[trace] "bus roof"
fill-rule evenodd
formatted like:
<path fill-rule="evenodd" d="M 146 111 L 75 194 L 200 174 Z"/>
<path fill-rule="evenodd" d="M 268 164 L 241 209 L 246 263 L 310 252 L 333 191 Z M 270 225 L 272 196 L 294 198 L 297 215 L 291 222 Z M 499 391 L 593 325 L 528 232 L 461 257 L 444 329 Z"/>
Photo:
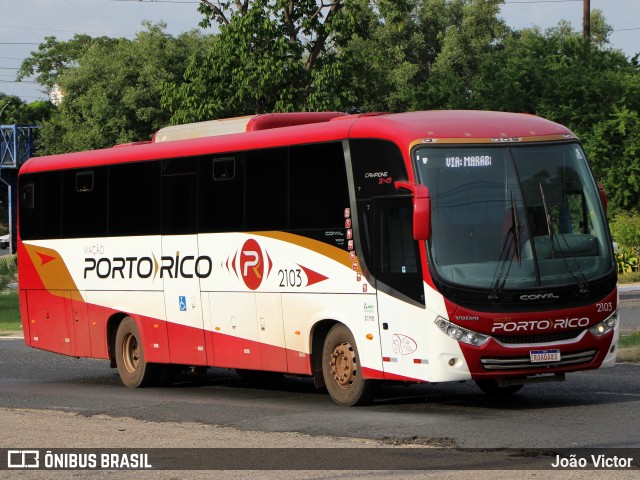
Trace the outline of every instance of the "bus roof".
<path fill-rule="evenodd" d="M 138 142 L 113 148 L 31 158 L 22 167 L 20 173 L 89 167 L 121 163 L 249 150 L 299 144 L 335 141 L 353 138 L 375 138 L 393 141 L 407 154 L 410 145 L 419 141 L 446 143 L 472 142 L 489 139 L 498 141 L 524 137 L 532 139 L 556 136 L 575 138 L 572 132 L 566 127 L 534 115 L 501 112 L 479 111 L 444 110 L 412 112 L 393 114 L 366 114 L 350 115 L 321 112 L 327 116 L 314 123 L 284 121 L 282 116 L 291 114 L 272 114 L 248 117 L 242 133 L 233 133 L 170 141 Z M 256 127 L 256 122 L 263 122 L 263 128 Z M 301 116 L 314 114 L 293 114 Z"/>

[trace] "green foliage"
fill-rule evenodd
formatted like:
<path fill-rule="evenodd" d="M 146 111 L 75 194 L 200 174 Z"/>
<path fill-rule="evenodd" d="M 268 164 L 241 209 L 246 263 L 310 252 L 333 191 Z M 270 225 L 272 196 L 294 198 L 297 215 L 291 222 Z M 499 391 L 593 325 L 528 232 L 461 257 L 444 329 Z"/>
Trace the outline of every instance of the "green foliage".
<path fill-rule="evenodd" d="M 68 63 L 52 76 L 65 94 L 64 99 L 53 117 L 43 125 L 40 133 L 39 154 L 45 154 L 111 147 L 115 144 L 147 139 L 157 130 L 168 123 L 170 114 L 160 106 L 161 85 L 166 82 L 179 82 L 186 67 L 189 56 L 208 44 L 208 40 L 194 32 L 186 33 L 175 38 L 164 32 L 164 25 L 145 24 L 147 29 L 137 34 L 134 40 L 123 39 L 91 42 L 73 53 L 80 55 L 73 60 L 73 67 Z"/>
<path fill-rule="evenodd" d="M 640 118 L 637 110 L 640 106 L 640 100 L 637 105 L 628 105 L 614 106 L 613 112 L 603 118 L 596 120 L 592 128 L 583 135 L 586 150 L 592 162 L 595 174 L 604 186 L 613 208 L 620 210 L 637 210 L 640 206 Z M 640 77 L 637 73 L 633 79 L 636 83 L 640 82 Z M 640 83 L 633 88 L 640 92 Z"/>
<path fill-rule="evenodd" d="M 24 102 L 17 96 L 11 96 L 0 93 L 0 124 L 39 124 L 48 119 L 54 111 L 53 105 L 48 101 L 35 101 L 28 104 Z"/>
<path fill-rule="evenodd" d="M 630 335 L 624 335 L 620 336 L 617 360 L 619 362 L 636 363 L 640 363 L 640 332 L 636 332 Z"/>
<path fill-rule="evenodd" d="M 640 215 L 623 212 L 619 212 L 610 222 L 610 230 L 615 240 L 620 246 L 630 248 L 636 248 L 640 247 Z"/>
<path fill-rule="evenodd" d="M 639 262 L 638 257 L 638 251 L 634 248 L 621 248 L 615 255 L 618 268 L 618 273 L 622 274 L 626 274 L 638 271 L 638 266 Z"/>
<path fill-rule="evenodd" d="M 620 284 L 639 283 L 640 283 L 640 272 L 636 271 L 637 272 L 633 272 L 624 274 L 618 274 L 618 281 Z"/>
<path fill-rule="evenodd" d="M 46 37 L 44 42 L 39 45 L 38 51 L 34 52 L 23 61 L 17 75 L 17 81 L 35 75 L 36 82 L 50 89 L 58 83 L 58 78 L 65 72 L 78 65 L 78 61 L 93 45 L 113 46 L 118 40 L 107 37 L 94 38 L 84 34 L 75 34 L 71 40 L 62 42 L 58 41 L 55 36 Z"/>
<path fill-rule="evenodd" d="M 17 279 L 17 261 L 15 255 L 7 255 L 0 258 L 0 292 L 6 288 L 9 284 L 15 282 Z"/>
<path fill-rule="evenodd" d="M 16 291 L 5 290 L 0 296 L 0 332 L 21 330 L 21 323 L 19 309 L 19 297 Z"/>
<path fill-rule="evenodd" d="M 282 0 L 254 0 L 243 2 L 207 2 L 199 7 L 204 16 L 203 25 L 219 24 L 220 32 L 210 50 L 192 57 L 184 76 L 185 82 L 166 82 L 163 88 L 163 105 L 173 112 L 172 123 L 179 123 L 231 116 L 278 111 L 337 109 L 351 111 L 360 110 L 360 96 L 364 91 L 362 81 L 351 82 L 367 65 L 361 51 L 357 58 L 349 54 L 348 47 L 352 39 L 367 39 L 380 22 L 369 0 L 339 0 L 329 3 L 319 3 L 314 0 L 304 0 L 293 2 Z M 403 2 L 380 1 L 380 12 L 393 17 L 399 17 L 398 11 L 407 11 L 412 1 Z"/>
<path fill-rule="evenodd" d="M 303 87 L 304 72 L 301 61 L 302 53 L 298 45 L 290 42 L 279 33 L 278 23 L 261 8 L 250 8 L 245 15 L 235 15 L 233 23 L 221 26 L 221 31 L 210 49 L 198 53 L 191 58 L 184 75 L 188 81 L 178 84 L 166 81 L 163 85 L 164 103 L 174 114 L 172 122 L 180 123 L 246 114 L 274 111 L 289 111 L 300 105 L 300 98 Z"/>
<path fill-rule="evenodd" d="M 619 345 L 621 348 L 636 347 L 640 346 L 640 332 L 636 332 L 630 335 L 625 335 L 620 337 Z"/>
<path fill-rule="evenodd" d="M 620 337 L 618 354 L 617 357 L 617 362 L 630 363 L 640 363 L 640 332 L 636 332 L 631 335 L 624 335 Z"/>
<path fill-rule="evenodd" d="M 616 253 L 616 260 L 618 268 L 619 278 L 619 283 L 627 283 L 640 282 L 639 260 L 640 246 L 640 216 L 636 214 L 632 214 L 625 212 L 618 212 L 610 223 L 610 229 L 615 240 L 620 245 Z"/>

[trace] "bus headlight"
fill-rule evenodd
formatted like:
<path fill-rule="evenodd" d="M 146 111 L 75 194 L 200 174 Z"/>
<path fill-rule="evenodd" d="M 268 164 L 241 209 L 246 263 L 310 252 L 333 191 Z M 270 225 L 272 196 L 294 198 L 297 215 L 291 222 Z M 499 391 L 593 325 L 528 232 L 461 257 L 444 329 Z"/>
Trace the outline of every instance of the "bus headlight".
<path fill-rule="evenodd" d="M 615 310 L 611 315 L 601 322 L 589 328 L 589 331 L 596 336 L 600 336 L 604 335 L 610 331 L 614 329 L 618 322 L 618 314 Z"/>
<path fill-rule="evenodd" d="M 450 322 L 439 316 L 434 320 L 439 329 L 450 337 L 460 342 L 476 346 L 480 346 L 487 342 L 490 337 L 486 335 L 461 327 Z"/>

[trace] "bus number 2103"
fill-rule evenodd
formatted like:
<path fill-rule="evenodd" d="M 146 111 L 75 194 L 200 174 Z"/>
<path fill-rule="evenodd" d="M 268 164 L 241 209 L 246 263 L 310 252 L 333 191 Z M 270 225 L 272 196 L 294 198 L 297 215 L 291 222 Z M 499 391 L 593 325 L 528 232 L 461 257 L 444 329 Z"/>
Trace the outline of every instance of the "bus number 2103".
<path fill-rule="evenodd" d="M 602 303 L 598 303 L 596 304 L 597 310 L 597 312 L 609 312 L 613 311 L 613 306 L 612 302 L 604 302 Z"/>
<path fill-rule="evenodd" d="M 278 273 L 280 280 L 279 287 L 299 287 L 303 286 L 302 273 L 301 269 L 280 269 Z"/>

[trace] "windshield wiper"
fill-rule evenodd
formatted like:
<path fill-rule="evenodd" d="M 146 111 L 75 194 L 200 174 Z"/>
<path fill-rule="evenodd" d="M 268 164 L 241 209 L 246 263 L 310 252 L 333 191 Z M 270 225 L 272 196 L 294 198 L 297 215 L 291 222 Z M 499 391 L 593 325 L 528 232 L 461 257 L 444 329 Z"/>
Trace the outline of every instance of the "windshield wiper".
<path fill-rule="evenodd" d="M 549 212 L 543 188 L 541 183 L 539 181 L 539 186 L 543 204 L 548 232 L 550 244 L 551 258 L 555 258 L 554 245 L 553 246 L 554 241 L 553 234 L 553 221 Z"/>
<path fill-rule="evenodd" d="M 558 242 L 559 252 L 566 270 L 574 280 L 578 287 L 580 296 L 585 297 L 588 295 L 589 291 L 588 282 L 581 268 L 579 263 L 573 254 L 572 250 L 562 232 L 560 230 L 559 234 L 565 244 L 566 252 L 570 255 L 578 270 L 579 279 L 568 264 L 565 257 L 565 252 L 561 247 L 559 240 Z M 549 237 L 551 254 L 552 258 L 555 258 L 554 247 L 554 224 L 553 219 L 549 213 L 548 207 L 543 188 L 541 183 L 539 183 L 540 190 L 546 218 Z"/>
<path fill-rule="evenodd" d="M 521 225 L 518 218 L 517 210 L 515 201 L 515 197 L 513 191 L 511 191 L 511 198 L 512 220 L 512 227 L 514 231 L 515 249 L 515 254 L 518 260 L 518 265 L 521 266 L 521 254 L 520 237 Z"/>
<path fill-rule="evenodd" d="M 513 261 L 514 257 L 517 257 L 519 266 L 521 262 L 520 233 L 521 227 L 518 216 L 513 191 L 511 191 L 511 225 L 508 231 L 499 256 L 493 283 L 493 288 L 488 298 L 491 302 L 497 302 L 500 298 L 500 296 L 504 289 Z"/>

